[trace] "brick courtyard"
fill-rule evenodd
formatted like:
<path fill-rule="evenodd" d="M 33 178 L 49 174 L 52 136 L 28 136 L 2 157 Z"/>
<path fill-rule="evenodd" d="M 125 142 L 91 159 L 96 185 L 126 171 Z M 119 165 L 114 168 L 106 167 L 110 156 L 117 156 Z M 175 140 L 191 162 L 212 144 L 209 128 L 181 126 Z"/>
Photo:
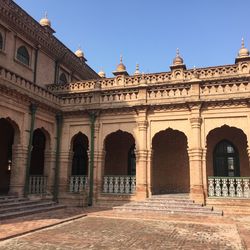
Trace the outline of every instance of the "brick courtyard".
<path fill-rule="evenodd" d="M 86 249 L 247 249 L 250 227 L 250 216 L 239 217 L 206 217 L 202 216 L 198 217 L 189 216 L 144 214 L 121 213 L 110 211 L 79 210 L 75 210 L 65 210 L 23 217 L 18 219 L 8 220 L 0 225 L 1 238 L 0 249 L 21 249 L 25 250 L 34 249 Z M 43 227 L 50 226 L 56 223 L 63 223 L 48 228 L 6 240 L 2 240 L 6 237 L 11 237 L 26 231 L 26 232 Z M 87 212 L 88 216 L 83 217 Z"/>

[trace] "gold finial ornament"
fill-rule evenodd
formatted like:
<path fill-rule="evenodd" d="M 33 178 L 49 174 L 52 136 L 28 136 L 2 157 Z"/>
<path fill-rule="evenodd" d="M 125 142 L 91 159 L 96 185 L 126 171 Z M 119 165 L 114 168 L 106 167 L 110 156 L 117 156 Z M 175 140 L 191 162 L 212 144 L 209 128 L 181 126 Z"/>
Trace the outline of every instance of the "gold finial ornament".
<path fill-rule="evenodd" d="M 78 50 L 75 51 L 75 55 L 79 58 L 84 58 L 84 54 L 81 48 L 81 46 L 78 46 Z"/>
<path fill-rule="evenodd" d="M 123 57 L 121 54 L 120 58 L 120 62 L 117 67 L 116 70 L 117 72 L 121 72 L 126 71 L 126 67 L 123 63 Z"/>
<path fill-rule="evenodd" d="M 39 24 L 43 26 L 47 26 L 51 27 L 51 22 L 48 18 L 48 14 L 46 10 L 45 13 L 44 18 L 41 19 L 39 23 L 41 23 Z"/>
<path fill-rule="evenodd" d="M 244 38 L 242 38 L 241 43 L 241 47 L 238 53 L 238 57 L 241 57 L 239 58 L 244 57 L 248 57 L 249 55 L 249 50 L 246 48 L 245 47 Z"/>
<path fill-rule="evenodd" d="M 100 72 L 98 74 L 101 78 L 105 78 L 106 76 L 106 75 L 102 68 L 101 68 Z"/>
<path fill-rule="evenodd" d="M 176 52 L 176 56 L 173 60 L 173 65 L 182 65 L 184 61 L 183 60 L 180 55 L 179 50 L 177 47 Z"/>

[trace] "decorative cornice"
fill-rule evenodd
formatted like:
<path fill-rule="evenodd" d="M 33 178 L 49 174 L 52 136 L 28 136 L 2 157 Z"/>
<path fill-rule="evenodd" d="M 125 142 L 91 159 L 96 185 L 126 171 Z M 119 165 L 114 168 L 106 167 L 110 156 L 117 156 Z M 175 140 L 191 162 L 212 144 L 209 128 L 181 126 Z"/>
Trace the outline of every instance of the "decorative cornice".
<path fill-rule="evenodd" d="M 55 58 L 55 60 L 62 60 L 62 63 L 67 66 L 71 70 L 77 72 L 78 75 L 84 79 L 89 78 L 87 79 L 96 78 L 100 78 L 98 74 L 85 63 L 82 63 L 77 56 L 52 34 L 48 32 L 35 20 L 15 3 L 11 0 L 1 0 L 1 6 L 0 11 L 1 19 L 4 21 L 19 33 L 33 42 L 35 46 L 41 45 L 44 50 Z"/>

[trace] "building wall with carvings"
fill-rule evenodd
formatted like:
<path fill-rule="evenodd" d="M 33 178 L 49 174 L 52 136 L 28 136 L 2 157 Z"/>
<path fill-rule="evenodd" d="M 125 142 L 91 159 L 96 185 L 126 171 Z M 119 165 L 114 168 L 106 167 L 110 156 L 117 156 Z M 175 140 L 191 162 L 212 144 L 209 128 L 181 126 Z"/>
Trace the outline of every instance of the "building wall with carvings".
<path fill-rule="evenodd" d="M 24 13 L 22 9 L 10 0 L 3 0 L 0 22 L 0 31 L 3 38 L 3 45 L 0 51 L 0 122 L 8 122 L 14 131 L 11 155 L 11 172 L 7 172 L 9 156 L 4 158 L 2 165 L 7 179 L 10 174 L 9 193 L 22 194 L 29 191 L 36 180 L 31 178 L 29 172 L 32 167 L 32 153 L 35 147 L 32 137 L 37 130 L 44 135 L 44 171 L 40 178 L 46 181 L 46 195 L 54 195 L 61 201 L 76 205 L 82 197 L 94 203 L 102 199 L 134 200 L 143 199 L 156 193 L 177 192 L 189 192 L 192 199 L 203 202 L 210 196 L 228 196 L 249 197 L 250 182 L 248 178 L 250 174 L 249 158 L 250 118 L 249 100 L 250 96 L 250 61 L 249 52 L 242 44 L 234 64 L 194 69 L 187 69 L 178 52 L 174 59 L 169 72 L 142 74 L 138 71 L 135 75 L 129 75 L 121 61 L 114 73 L 115 77 L 111 78 L 99 77 L 86 63 L 85 58 L 79 58 L 55 38 L 50 28 L 42 26 Z M 17 49 L 24 45 L 30 57 L 29 65 L 24 65 L 17 57 Z M 215 176 L 215 161 L 229 161 L 221 163 L 227 173 L 223 176 Z M 84 162 L 87 176 L 73 175 L 73 170 Z M 225 155 L 215 155 L 217 144 L 224 140 L 221 151 Z M 226 159 L 223 144 L 231 147 Z M 60 83 L 60 76 L 63 72 L 68 82 Z M 74 141 L 78 134 L 86 142 Z"/>

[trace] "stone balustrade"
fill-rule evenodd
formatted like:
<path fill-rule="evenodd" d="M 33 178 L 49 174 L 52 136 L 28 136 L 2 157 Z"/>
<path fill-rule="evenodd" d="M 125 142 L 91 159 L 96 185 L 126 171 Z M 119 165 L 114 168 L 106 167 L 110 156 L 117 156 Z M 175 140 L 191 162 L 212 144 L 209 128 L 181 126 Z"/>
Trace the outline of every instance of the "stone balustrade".
<path fill-rule="evenodd" d="M 208 196 L 211 198 L 217 197 L 220 198 L 250 198 L 250 177 L 208 177 Z"/>
<path fill-rule="evenodd" d="M 115 175 L 112 176 L 104 176 L 103 187 L 103 193 L 120 194 L 131 194 L 135 193 L 136 187 L 136 176 L 126 175 L 121 176 Z"/>
<path fill-rule="evenodd" d="M 48 177 L 47 176 L 37 175 L 33 175 L 29 177 L 29 194 L 46 194 L 47 190 L 47 181 Z"/>
<path fill-rule="evenodd" d="M 82 191 L 87 189 L 88 185 L 88 176 L 82 175 L 83 176 L 76 175 L 75 176 L 71 176 L 69 180 L 69 192 L 74 193 L 80 193 Z"/>
<path fill-rule="evenodd" d="M 34 98 L 34 96 L 37 96 L 36 100 L 39 101 L 39 99 L 45 103 L 49 103 L 53 106 L 58 108 L 60 104 L 60 98 L 46 89 L 31 82 L 18 75 L 15 73 L 0 66 L 0 78 L 1 78 L 8 81 L 9 82 L 13 83 L 18 89 L 20 92 L 20 87 L 24 92 L 25 90 L 25 94 L 30 95 L 31 98 Z"/>

